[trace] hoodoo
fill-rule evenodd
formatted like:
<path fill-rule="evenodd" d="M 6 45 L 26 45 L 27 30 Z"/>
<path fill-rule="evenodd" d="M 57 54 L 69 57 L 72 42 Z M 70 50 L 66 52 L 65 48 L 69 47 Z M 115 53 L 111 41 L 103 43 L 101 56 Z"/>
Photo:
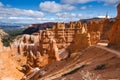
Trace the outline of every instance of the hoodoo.
<path fill-rule="evenodd" d="M 120 2 L 117 7 L 117 19 L 120 19 Z"/>
<path fill-rule="evenodd" d="M 119 21 L 120 17 L 120 4 L 118 4 L 117 9 L 117 16 L 111 30 L 110 29 L 109 38 L 110 42 L 109 45 L 120 45 L 119 41 L 120 43 L 120 19 Z"/>

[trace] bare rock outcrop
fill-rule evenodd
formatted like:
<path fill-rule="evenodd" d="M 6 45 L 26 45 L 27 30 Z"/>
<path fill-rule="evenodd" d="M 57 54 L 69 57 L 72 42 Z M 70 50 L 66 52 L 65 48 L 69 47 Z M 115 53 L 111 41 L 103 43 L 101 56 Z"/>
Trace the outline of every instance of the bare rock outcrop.
<path fill-rule="evenodd" d="M 88 27 L 86 23 L 82 23 L 79 21 L 78 21 L 74 23 L 72 22 L 68 23 L 68 26 L 66 27 L 65 23 L 56 23 L 52 28 L 48 28 L 45 30 L 41 30 L 37 33 L 36 33 L 29 35 L 26 34 L 21 37 L 17 42 L 16 40 L 16 48 L 18 52 L 21 56 L 26 57 L 26 63 L 24 64 L 25 66 L 26 72 L 29 72 L 30 70 L 31 69 L 37 67 L 41 68 L 49 64 L 51 64 L 57 61 L 59 61 L 66 58 L 72 53 L 78 52 L 92 45 L 96 45 L 99 39 L 100 39 L 100 35 L 99 31 L 102 29 L 96 28 L 93 29 L 92 24 L 90 29 L 88 29 Z M 97 23 L 96 24 L 97 26 Z"/>
<path fill-rule="evenodd" d="M 113 45 L 120 45 L 119 41 L 120 43 L 120 21 L 116 21 L 113 25 L 111 31 L 110 29 L 109 39 L 110 43 L 108 44 Z"/>
<path fill-rule="evenodd" d="M 98 32 L 96 31 L 102 32 L 103 27 L 102 20 L 100 21 L 89 21 L 88 26 L 88 32 Z"/>
<path fill-rule="evenodd" d="M 100 41 L 100 37 L 101 35 L 99 31 L 95 31 L 97 32 L 90 32 L 90 37 L 91 45 L 95 45 Z"/>
<path fill-rule="evenodd" d="M 3 49 L 3 45 L 1 37 L 0 38 L 0 51 L 4 50 Z"/>
<path fill-rule="evenodd" d="M 82 26 L 78 29 L 80 30 L 76 32 L 78 33 L 76 33 L 74 38 L 73 43 L 72 42 L 70 46 L 68 46 L 67 50 L 71 53 L 79 52 L 80 51 L 86 48 L 91 45 L 90 36 L 89 32 L 88 34 L 87 31 L 86 26 Z"/>
<path fill-rule="evenodd" d="M 120 46 L 120 42 L 119 44 L 120 40 L 120 4 L 118 4 L 117 9 L 117 13 L 118 13 L 116 18 L 115 19 L 114 24 L 113 22 L 112 28 L 109 33 L 109 42 L 110 40 L 109 45 L 113 45 Z"/>
<path fill-rule="evenodd" d="M 4 46 L 3 45 L 1 38 L 0 39 L 0 47 Z"/>
<path fill-rule="evenodd" d="M 117 7 L 117 17 L 115 18 L 120 19 L 120 2 Z"/>

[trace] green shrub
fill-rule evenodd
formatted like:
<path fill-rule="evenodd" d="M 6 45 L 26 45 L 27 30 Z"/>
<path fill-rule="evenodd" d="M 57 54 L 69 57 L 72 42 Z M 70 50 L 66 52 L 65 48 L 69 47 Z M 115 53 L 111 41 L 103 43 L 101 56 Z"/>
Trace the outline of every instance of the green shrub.
<path fill-rule="evenodd" d="M 10 39 L 9 35 L 4 35 L 6 36 L 2 36 L 2 38 L 3 46 L 7 47 L 10 46 L 11 38 Z"/>
<path fill-rule="evenodd" d="M 2 36 L 2 39 L 3 45 L 7 47 L 10 46 L 10 43 L 13 42 L 14 39 L 19 35 L 21 35 L 24 29 L 20 28 L 21 29 L 8 29 L 4 31 L 9 35 L 6 35 Z"/>

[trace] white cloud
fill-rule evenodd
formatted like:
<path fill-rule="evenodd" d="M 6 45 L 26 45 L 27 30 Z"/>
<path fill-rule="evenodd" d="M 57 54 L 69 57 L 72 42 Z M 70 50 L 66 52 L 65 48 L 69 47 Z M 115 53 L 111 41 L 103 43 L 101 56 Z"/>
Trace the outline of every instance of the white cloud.
<path fill-rule="evenodd" d="M 62 0 L 62 2 L 71 4 L 78 3 L 79 4 L 80 3 L 81 4 L 90 2 L 94 1 L 98 1 L 96 0 Z"/>
<path fill-rule="evenodd" d="M 84 10 L 88 8 L 85 6 L 83 6 L 79 9 Z"/>
<path fill-rule="evenodd" d="M 56 13 L 56 16 L 58 16 L 58 20 L 61 21 L 67 22 L 72 21 L 76 21 L 81 19 L 85 19 L 86 17 L 82 15 L 84 14 L 78 13 L 80 14 L 76 13 L 70 13 L 64 12 L 62 13 Z"/>
<path fill-rule="evenodd" d="M 44 1 L 46 2 L 41 2 L 39 6 L 41 10 L 46 11 L 53 13 L 59 12 L 67 10 L 71 10 L 75 9 L 75 7 L 68 4 L 62 4 L 64 5 L 60 4 L 59 4 L 54 1 Z"/>
<path fill-rule="evenodd" d="M 31 18 L 19 17 L 8 17 L 9 20 L 19 20 L 17 19 L 22 20 L 24 19 L 29 20 L 33 19 L 35 18 Z"/>
<path fill-rule="evenodd" d="M 82 14 L 78 14 L 78 17 L 82 17 L 83 15 Z"/>
<path fill-rule="evenodd" d="M 1 6 L 0 11 L 0 17 L 43 17 L 44 15 L 44 13 L 39 11 L 27 10 L 15 8 L 2 8 Z"/>
<path fill-rule="evenodd" d="M 37 18 L 43 18 L 45 15 L 43 12 L 30 10 L 20 9 L 16 8 L 4 7 L 0 7 L 0 22 L 9 22 L 13 23 L 11 22 L 16 23 L 14 22 L 19 23 L 19 22 L 22 23 L 30 23 L 31 21 L 31 23 L 36 21 L 37 23 Z"/>
<path fill-rule="evenodd" d="M 1 22 L 10 23 L 8 22 L 13 23 L 31 23 L 29 24 L 35 23 L 39 23 L 50 22 L 54 22 L 59 21 L 55 18 L 43 18 L 45 17 L 41 18 L 31 18 L 19 17 L 15 17 L 1 18 L 0 16 L 0 20 Z"/>
<path fill-rule="evenodd" d="M 99 18 L 105 18 L 107 16 L 96 16 Z M 107 17 L 110 18 L 110 16 Z"/>
<path fill-rule="evenodd" d="M 78 16 L 74 13 L 69 13 L 66 12 L 62 13 L 56 13 L 57 16 L 63 18 L 72 18 Z"/>
<path fill-rule="evenodd" d="M 68 19 L 73 18 L 83 18 L 83 15 L 79 13 L 80 14 L 74 13 L 70 13 L 65 12 L 61 13 L 56 13 L 56 17 L 57 16 L 60 18 L 70 18 Z"/>
<path fill-rule="evenodd" d="M 0 7 L 4 6 L 4 5 L 1 1 L 0 3 Z"/>

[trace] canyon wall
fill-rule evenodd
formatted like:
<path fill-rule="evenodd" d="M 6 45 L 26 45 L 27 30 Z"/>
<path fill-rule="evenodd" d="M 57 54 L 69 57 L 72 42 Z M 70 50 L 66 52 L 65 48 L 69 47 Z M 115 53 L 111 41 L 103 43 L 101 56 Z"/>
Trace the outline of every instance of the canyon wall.
<path fill-rule="evenodd" d="M 117 17 L 115 18 L 120 19 L 120 2 L 117 6 Z"/>
<path fill-rule="evenodd" d="M 116 17 L 114 22 L 112 26 L 112 28 L 109 33 L 109 42 L 110 40 L 109 45 L 117 45 L 115 46 L 120 45 L 119 41 L 120 43 L 120 4 L 118 4 L 117 9 L 117 17 Z"/>
<path fill-rule="evenodd" d="M 74 23 L 72 22 L 68 23 L 68 27 L 66 27 L 65 23 L 57 23 L 50 28 L 46 28 L 46 30 L 40 30 L 39 32 L 31 34 L 32 35 L 25 34 L 18 40 L 17 40 L 10 46 L 14 47 L 14 50 L 16 50 L 18 54 L 23 56 L 26 57 L 26 63 L 24 64 L 26 68 L 26 70 L 30 70 L 31 68 L 38 67 L 42 68 L 43 67 L 48 64 L 52 64 L 53 62 L 63 60 L 61 59 L 67 58 L 70 54 L 81 51 L 89 46 L 94 45 L 96 45 L 100 39 L 100 35 L 101 27 L 99 30 L 97 26 L 96 29 L 91 28 L 92 26 L 91 24 L 90 30 L 87 25 L 88 24 L 82 23 L 79 21 L 78 21 Z"/>

